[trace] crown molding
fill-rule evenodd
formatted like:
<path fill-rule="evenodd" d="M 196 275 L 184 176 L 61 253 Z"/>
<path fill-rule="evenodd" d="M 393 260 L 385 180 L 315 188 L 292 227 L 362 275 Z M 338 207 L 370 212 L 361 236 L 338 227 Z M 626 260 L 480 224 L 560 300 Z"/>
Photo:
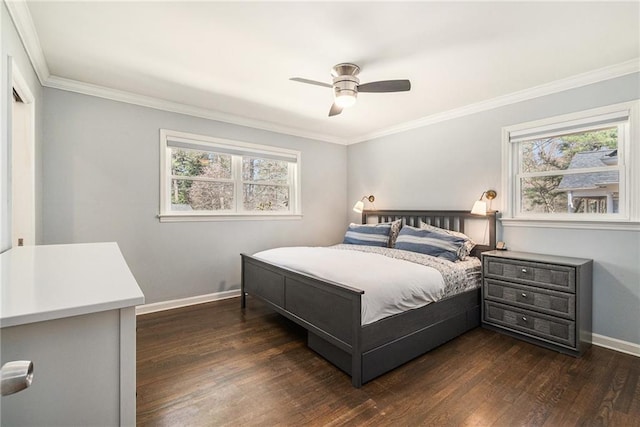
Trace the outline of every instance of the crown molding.
<path fill-rule="evenodd" d="M 50 72 L 45 58 L 37 32 L 27 5 L 26 0 L 11 0 L 13 1 L 3 0 L 8 10 L 15 27 L 22 42 L 36 74 L 40 82 L 43 87 L 50 76 Z"/>
<path fill-rule="evenodd" d="M 630 74 L 640 72 L 640 57 L 628 61 L 588 72 L 473 104 L 424 117 L 419 119 L 351 138 L 342 138 L 331 135 L 310 132 L 298 129 L 220 112 L 208 109 L 136 94 L 50 75 L 44 82 L 44 86 L 94 96 L 176 113 L 239 125 L 342 145 L 350 145 L 423 127 L 465 116 L 552 94 L 608 80 Z"/>
<path fill-rule="evenodd" d="M 453 119 L 552 94 L 623 76 L 632 73 L 640 72 L 640 57 L 621 63 L 605 67 L 502 96 L 443 112 L 350 138 L 343 138 L 327 134 L 311 132 L 296 128 L 225 113 L 213 110 L 109 88 L 51 75 L 31 16 L 25 0 L 4 0 L 19 35 L 40 82 L 44 86 L 171 112 L 300 137 L 342 145 L 351 145 L 423 127 Z"/>
<path fill-rule="evenodd" d="M 634 73 L 640 72 L 640 58 L 636 58 L 617 64 L 605 67 L 541 85 L 458 108 L 427 116 L 422 118 L 356 137 L 347 141 L 349 145 L 419 128 L 445 121 L 485 111 L 536 98 L 588 85 Z"/>
<path fill-rule="evenodd" d="M 199 107 L 142 95 L 78 81 L 55 76 L 51 76 L 43 83 L 46 87 L 68 91 L 131 104 L 176 113 L 228 123 L 272 132 L 327 142 L 342 145 L 347 145 L 344 139 L 329 135 L 310 132 L 300 129 L 234 115 Z"/>

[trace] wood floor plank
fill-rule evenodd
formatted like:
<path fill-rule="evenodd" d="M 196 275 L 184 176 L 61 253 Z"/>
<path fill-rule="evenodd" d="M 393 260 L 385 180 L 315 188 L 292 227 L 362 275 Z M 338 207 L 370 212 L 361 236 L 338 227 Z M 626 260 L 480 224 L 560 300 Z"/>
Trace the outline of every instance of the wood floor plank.
<path fill-rule="evenodd" d="M 585 425 L 640 426 L 640 358 L 593 346 L 582 358 L 576 359 L 490 331 L 478 328 L 356 389 L 351 386 L 350 378 L 306 346 L 306 331 L 252 299 L 243 312 L 237 298 L 137 317 L 137 422 L 139 426 L 181 426 L 364 425 L 387 426 L 417 425 L 484 426 L 572 426 Z"/>

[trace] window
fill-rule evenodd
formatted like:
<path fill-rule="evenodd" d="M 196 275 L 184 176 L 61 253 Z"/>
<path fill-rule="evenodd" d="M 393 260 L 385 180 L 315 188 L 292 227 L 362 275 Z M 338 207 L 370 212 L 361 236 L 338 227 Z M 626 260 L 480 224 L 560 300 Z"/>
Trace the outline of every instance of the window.
<path fill-rule="evenodd" d="M 504 219 L 508 226 L 509 220 L 579 222 L 638 222 L 638 188 L 636 183 L 638 174 L 632 167 L 639 168 L 638 149 L 637 132 L 638 101 L 503 128 L 503 178 L 507 203 Z"/>
<path fill-rule="evenodd" d="M 299 182 L 300 152 L 292 150 L 196 135 L 161 129 L 161 196 L 160 221 L 175 221 L 232 218 L 288 218 L 300 215 L 300 187 Z"/>

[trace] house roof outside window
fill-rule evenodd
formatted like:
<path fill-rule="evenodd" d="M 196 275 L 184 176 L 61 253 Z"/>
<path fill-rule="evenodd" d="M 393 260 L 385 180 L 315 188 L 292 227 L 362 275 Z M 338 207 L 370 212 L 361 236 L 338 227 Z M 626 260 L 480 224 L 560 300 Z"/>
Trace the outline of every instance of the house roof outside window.
<path fill-rule="evenodd" d="M 600 188 L 605 186 L 618 184 L 619 180 L 619 175 L 618 171 L 602 171 L 600 172 L 594 172 L 565 175 L 558 186 L 558 190 L 567 191 L 595 189 Z M 598 150 L 577 153 L 573 156 L 568 169 L 576 169 L 602 167 L 609 166 L 617 164 L 617 149 L 602 148 Z"/>

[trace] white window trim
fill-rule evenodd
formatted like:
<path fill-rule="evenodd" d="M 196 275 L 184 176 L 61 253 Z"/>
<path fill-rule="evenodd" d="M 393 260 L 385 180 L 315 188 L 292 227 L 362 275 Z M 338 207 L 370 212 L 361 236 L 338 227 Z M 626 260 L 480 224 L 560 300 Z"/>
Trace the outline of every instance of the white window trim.
<path fill-rule="evenodd" d="M 300 173 L 302 160 L 300 151 L 277 147 L 256 144 L 165 129 L 160 129 L 160 204 L 158 217 L 161 222 L 186 222 L 256 220 L 289 220 L 302 218 L 301 191 L 301 180 Z M 287 212 L 271 211 L 267 212 L 227 211 L 214 212 L 210 211 L 192 211 L 178 212 L 170 210 L 170 198 L 169 193 L 171 177 L 170 173 L 171 161 L 168 144 L 168 140 L 196 144 L 213 150 L 220 147 L 229 147 L 247 154 L 255 154 L 259 156 L 266 153 L 280 155 L 284 157 L 295 158 L 296 168 L 289 168 L 290 182 L 295 183 L 291 197 L 291 210 Z M 241 183 L 240 175 L 241 171 L 239 166 L 234 164 L 234 182 Z M 235 197 L 236 207 L 242 202 Z"/>
<path fill-rule="evenodd" d="M 502 192 L 505 196 L 503 214 L 501 220 L 502 225 L 508 227 L 533 227 L 612 230 L 640 231 L 640 100 L 626 102 L 607 106 L 515 125 L 502 128 Z M 512 133 L 523 133 L 528 129 L 543 129 L 547 127 L 552 128 L 570 121 L 586 120 L 590 117 L 616 113 L 626 111 L 629 117 L 629 123 L 626 127 L 626 134 L 623 139 L 624 165 L 619 169 L 625 176 L 624 187 L 619 190 L 625 192 L 624 211 L 621 215 L 610 215 L 605 218 L 600 215 L 579 214 L 580 216 L 557 214 L 550 218 L 544 214 L 537 214 L 517 215 L 519 190 L 515 181 L 516 171 L 516 165 L 515 158 L 518 154 L 517 144 L 510 142 Z"/>

